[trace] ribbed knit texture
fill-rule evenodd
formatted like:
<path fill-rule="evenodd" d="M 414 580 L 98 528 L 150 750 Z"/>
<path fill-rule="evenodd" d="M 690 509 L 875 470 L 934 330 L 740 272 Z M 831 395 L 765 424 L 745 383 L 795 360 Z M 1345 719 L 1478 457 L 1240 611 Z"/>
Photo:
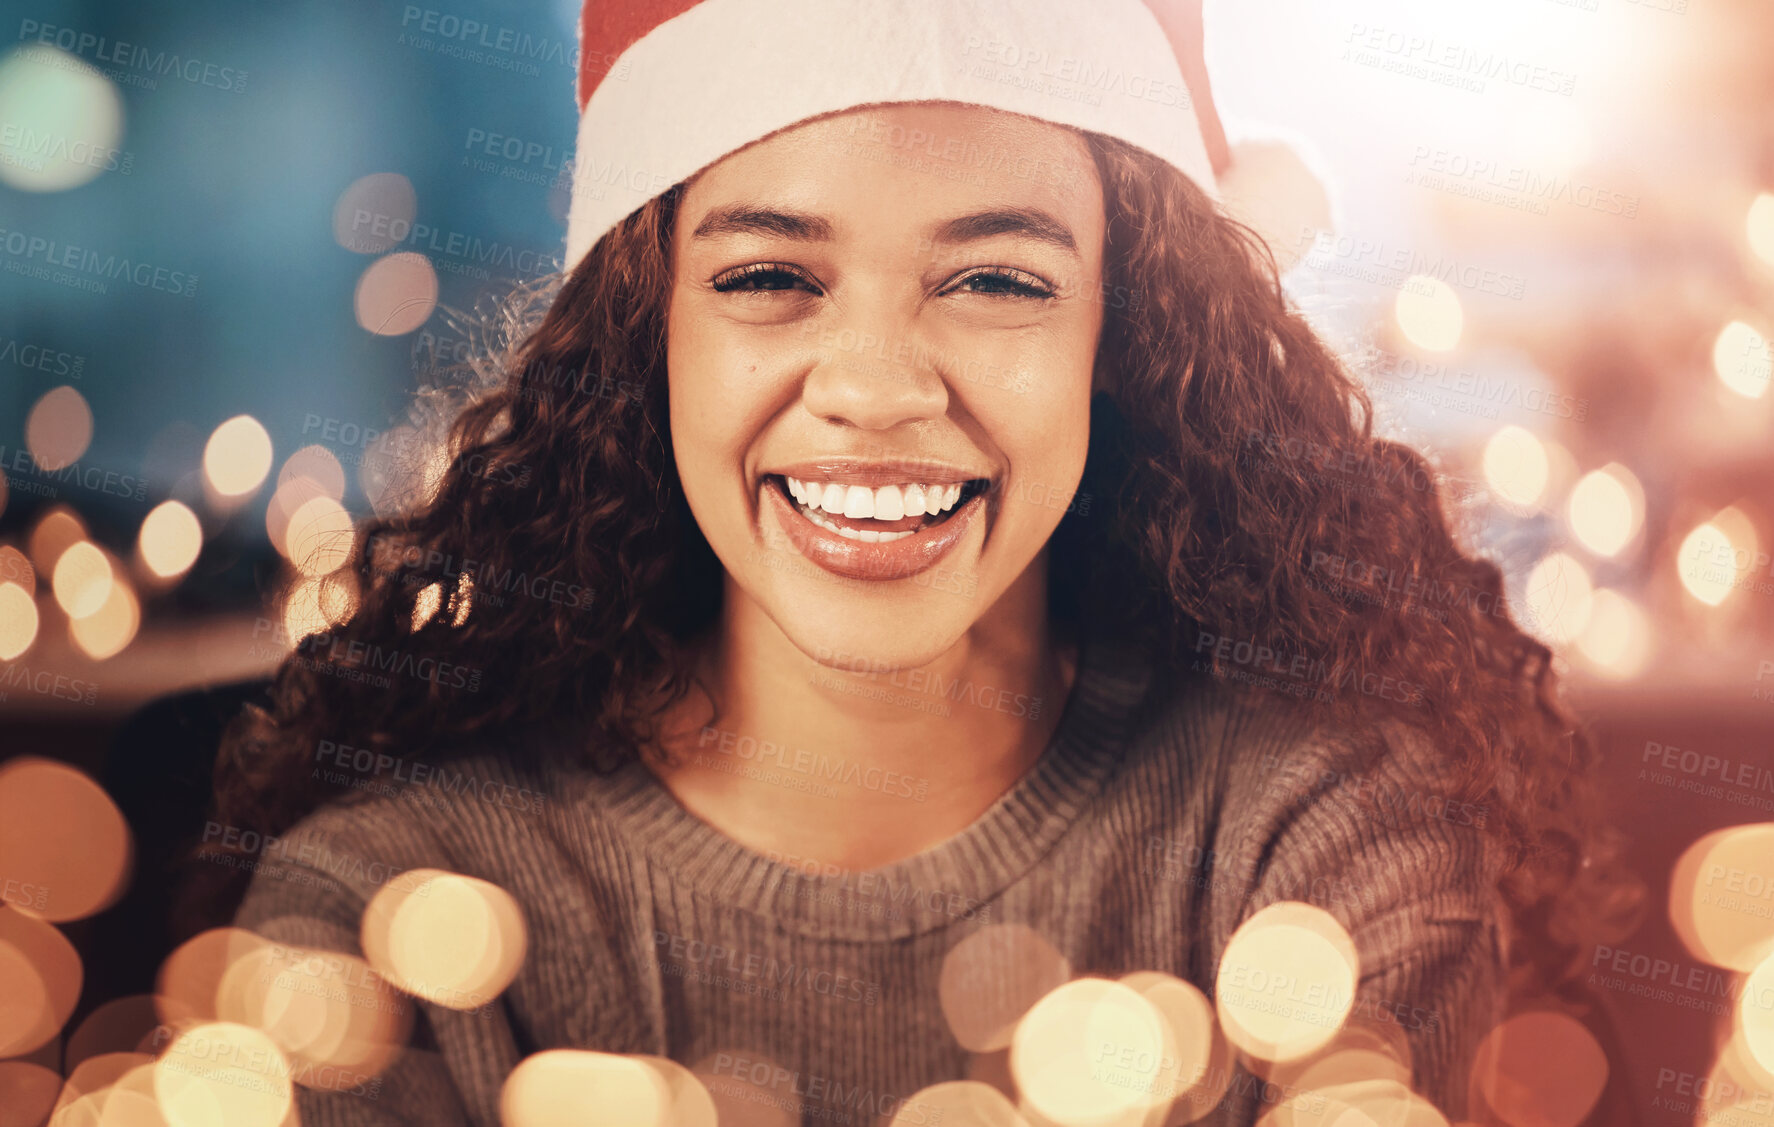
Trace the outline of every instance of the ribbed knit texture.
<path fill-rule="evenodd" d="M 993 807 L 957 836 L 913 858 L 865 874 L 815 875 L 741 847 L 688 812 L 638 763 L 604 776 L 545 755 L 546 768 L 520 769 L 494 746 L 408 793 L 324 808 L 304 820 L 262 861 L 237 922 L 278 942 L 358 953 L 360 913 L 393 869 L 438 868 L 482 878 L 507 889 L 523 907 L 530 945 L 519 976 L 495 1003 L 471 1014 L 419 1002 L 413 1045 L 371 1090 L 298 1093 L 303 1125 L 496 1125 L 504 1077 L 529 1053 L 568 1047 L 672 1057 L 700 1073 L 729 1124 L 832 1124 L 939 1123 L 914 1094 L 939 1081 L 1004 1074 L 1004 1053 L 973 1055 L 959 1041 L 939 998 L 945 955 L 979 929 L 1020 924 L 1025 946 L 1052 945 L 1072 977 L 1163 970 L 1212 993 L 1222 950 L 1241 921 L 1273 901 L 1301 900 L 1331 912 L 1353 937 L 1361 963 L 1355 1013 L 1403 1035 L 1411 1054 L 1414 1087 L 1455 1120 L 1464 1114 L 1468 1073 L 1477 1042 L 1501 1017 L 1505 955 L 1493 849 L 1469 812 L 1447 816 L 1437 748 L 1399 724 L 1338 732 L 1311 728 L 1280 698 L 1182 671 L 1161 676 L 1123 643 L 1087 637 L 1074 686 L 1044 755 Z M 1249 1125 L 1295 1090 L 1267 1085 L 1235 1066 L 1225 1099 L 1200 1123 Z M 966 978 L 967 996 L 985 999 L 1014 987 L 989 971 Z"/>

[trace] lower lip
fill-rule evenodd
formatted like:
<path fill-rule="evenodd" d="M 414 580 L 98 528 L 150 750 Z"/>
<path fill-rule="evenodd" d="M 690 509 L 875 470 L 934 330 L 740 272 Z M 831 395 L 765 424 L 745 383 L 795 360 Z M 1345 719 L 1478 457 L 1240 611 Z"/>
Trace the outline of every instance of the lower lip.
<path fill-rule="evenodd" d="M 946 520 L 893 541 L 871 543 L 848 539 L 811 522 L 801 515 L 770 478 L 760 486 L 765 498 L 764 505 L 772 509 L 778 525 L 803 556 L 833 574 L 850 579 L 876 581 L 903 579 L 932 567 L 953 550 L 971 528 L 977 510 L 983 505 L 983 496 L 975 497 Z"/>

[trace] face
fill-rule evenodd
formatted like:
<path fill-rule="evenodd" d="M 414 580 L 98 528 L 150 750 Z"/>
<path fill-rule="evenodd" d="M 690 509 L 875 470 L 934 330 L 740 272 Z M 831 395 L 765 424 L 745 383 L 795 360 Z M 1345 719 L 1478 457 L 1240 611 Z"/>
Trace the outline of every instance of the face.
<path fill-rule="evenodd" d="M 1073 131 L 982 107 L 923 103 L 859 110 L 799 125 L 728 156 L 690 181 L 675 218 L 668 344 L 670 419 L 677 466 L 689 506 L 725 570 L 729 614 L 762 616 L 810 658 L 834 665 L 861 657 L 883 669 L 925 664 L 967 636 L 1044 612 L 1046 544 L 1074 495 L 1084 467 L 1102 311 L 1103 200 L 1089 149 Z"/>

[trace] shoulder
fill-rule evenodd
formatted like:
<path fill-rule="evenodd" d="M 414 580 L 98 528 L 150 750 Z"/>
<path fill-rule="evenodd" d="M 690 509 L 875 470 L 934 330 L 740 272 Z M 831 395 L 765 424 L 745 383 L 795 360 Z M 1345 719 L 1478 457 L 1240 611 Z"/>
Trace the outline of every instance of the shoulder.
<path fill-rule="evenodd" d="M 1502 816 L 1468 794 L 1451 770 L 1453 758 L 1427 716 L 1416 722 L 1379 706 L 1341 712 L 1314 708 L 1306 700 L 1261 684 L 1218 678 L 1190 669 L 1186 661 L 1180 669 L 1158 670 L 1147 694 L 1119 788 L 1176 837 L 1188 837 L 1216 858 L 1224 908 L 1237 918 L 1264 905 L 1264 896 L 1294 892 L 1324 907 L 1372 908 L 1372 902 L 1438 883 L 1466 891 L 1475 905 L 1492 892 L 1505 852 L 1495 833 Z"/>
<path fill-rule="evenodd" d="M 406 757 L 344 746 L 321 746 L 313 770 L 340 797 L 316 809 L 281 835 L 243 840 L 240 864 L 252 871 L 252 881 L 236 921 L 248 928 L 281 916 L 296 915 L 354 921 L 364 905 L 384 889 L 415 881 L 418 871 L 439 870 L 481 877 L 521 895 L 522 885 L 542 881 L 564 853 L 562 815 L 577 781 L 575 770 L 513 743 L 526 737 L 515 735 L 480 739 L 437 758 Z"/>
<path fill-rule="evenodd" d="M 1389 805 L 1401 813 L 1424 814 L 1483 829 L 1490 820 L 1487 808 L 1465 800 L 1449 769 L 1452 759 L 1427 715 L 1417 718 L 1379 704 L 1343 711 L 1317 710 L 1290 685 L 1212 676 L 1184 665 L 1155 671 L 1136 739 L 1148 753 L 1183 759 L 1196 787 L 1209 787 L 1217 806 L 1247 822 L 1266 811 L 1276 815 L 1321 800 L 1362 800 Z"/>

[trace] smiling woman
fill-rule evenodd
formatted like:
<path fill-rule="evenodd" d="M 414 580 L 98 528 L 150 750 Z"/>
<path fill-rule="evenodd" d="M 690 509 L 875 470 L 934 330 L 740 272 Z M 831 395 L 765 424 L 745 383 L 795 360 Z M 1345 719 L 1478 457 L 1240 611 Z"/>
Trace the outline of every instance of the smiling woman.
<path fill-rule="evenodd" d="M 1209 152 L 1222 152 L 1186 4 L 909 4 L 706 2 L 586 13 L 587 58 L 626 59 L 621 84 L 581 78 L 586 121 L 651 175 L 574 198 L 570 269 L 455 421 L 451 462 L 429 503 L 360 530 L 350 619 L 284 663 L 270 710 L 242 717 L 217 772 L 223 822 L 273 836 L 238 921 L 274 944 L 359 958 L 420 1001 L 405 1052 L 376 1056 L 376 1083 L 304 1081 L 298 1104 L 307 1123 L 554 1124 L 629 1100 L 636 1122 L 964 1122 L 1253 1124 L 1279 1102 L 1327 1122 L 1439 1122 L 1471 1114 L 1475 1060 L 1511 1000 L 1563 982 L 1612 864 L 1588 821 L 1588 745 L 1558 705 L 1548 651 L 1502 614 L 1499 572 L 1457 547 L 1425 460 L 1372 434 L 1364 395 L 1285 300 L 1266 246 L 1215 205 Z M 1147 91 L 1191 87 L 1197 118 L 1148 97 L 1054 98 L 967 61 L 973 47 L 1008 35 L 1128 60 Z M 467 961 L 418 977 L 365 931 L 388 875 L 409 870 L 466 876 L 502 913 L 483 927 L 480 891 L 431 909 Z M 419 676 L 358 679 L 400 654 L 475 671 L 469 688 Z M 319 772 L 313 749 L 346 743 L 396 771 Z M 703 66 L 711 100 L 672 102 L 682 68 Z M 572 605 L 530 595 L 537 583 L 589 593 Z M 741 14 L 782 31 L 730 39 Z M 958 66 L 896 69 L 935 54 Z"/>

